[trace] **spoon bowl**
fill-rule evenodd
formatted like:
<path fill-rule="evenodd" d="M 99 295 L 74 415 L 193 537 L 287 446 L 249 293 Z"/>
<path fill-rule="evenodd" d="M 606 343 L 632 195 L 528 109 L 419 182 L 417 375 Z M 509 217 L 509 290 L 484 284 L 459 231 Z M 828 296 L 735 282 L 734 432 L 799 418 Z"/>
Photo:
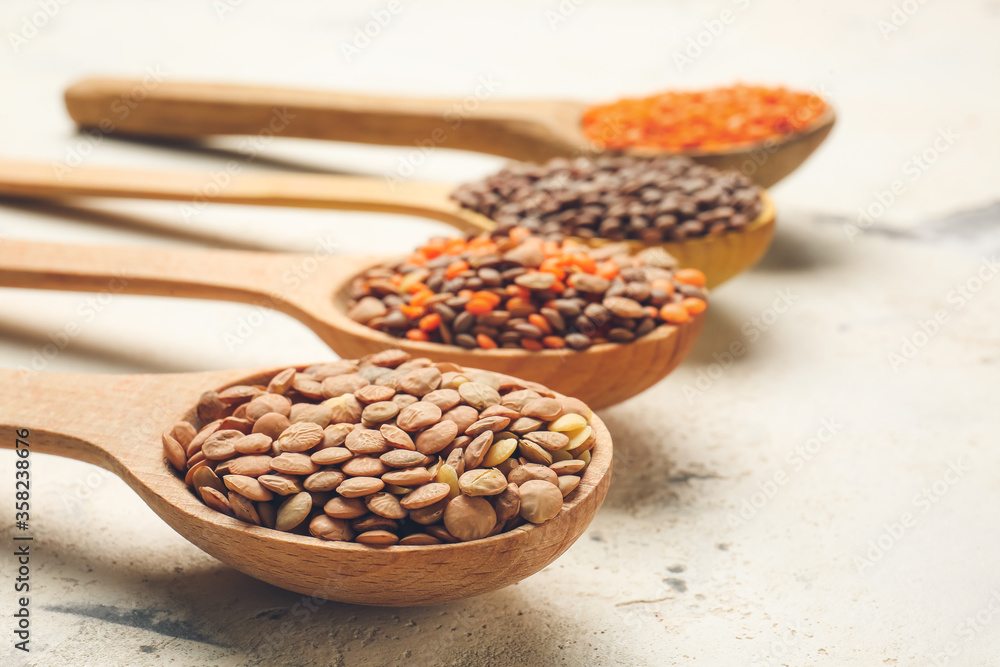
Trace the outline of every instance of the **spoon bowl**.
<path fill-rule="evenodd" d="M 0 382 L 19 391 L 0 394 L 0 446 L 14 449 L 17 437 L 30 443 L 30 451 L 67 457 L 98 465 L 120 476 L 154 512 L 183 537 L 217 559 L 259 580 L 313 597 L 365 605 L 408 606 L 436 604 L 479 595 L 514 583 L 546 567 L 579 538 L 604 500 L 611 478 L 612 440 L 603 422 L 594 414 L 591 422 L 596 438 L 591 460 L 579 485 L 554 520 L 538 525 L 525 525 L 505 533 L 476 541 L 428 546 L 372 547 L 356 543 L 334 542 L 252 526 L 203 505 L 165 461 L 159 439 L 175 422 L 194 418 L 194 408 L 202 392 L 269 378 L 280 369 L 156 375 L 85 375 L 0 371 Z"/>
<path fill-rule="evenodd" d="M 266 130 L 282 136 L 408 147 L 424 145 L 481 152 L 525 161 L 544 162 L 552 158 L 588 155 L 600 151 L 583 135 L 582 118 L 588 105 L 580 102 L 549 100 L 503 100 L 481 95 L 474 110 L 463 106 L 462 100 L 364 95 L 302 89 L 163 80 L 151 86 L 135 79 L 87 78 L 72 85 L 65 92 L 66 109 L 78 126 L 97 129 L 110 121 L 116 133 L 156 137 L 202 137 L 212 135 L 257 135 Z M 779 139 L 717 151 L 674 152 L 715 167 L 740 170 L 763 187 L 772 186 L 797 168 L 827 138 L 836 118 L 829 104 L 824 114 L 808 127 Z M 142 97 L 122 119 L 115 111 L 140 90 Z M 649 154 L 650 150 L 631 150 L 630 154 Z"/>
<path fill-rule="evenodd" d="M 48 164 L 0 160 L 0 195 L 37 198 L 94 197 L 130 198 L 192 202 L 207 200 L 219 203 L 383 212 L 419 216 L 444 222 L 464 232 L 477 234 L 494 229 L 494 223 L 486 217 L 462 206 L 450 198 L 454 186 L 435 183 L 403 182 L 391 186 L 381 179 L 324 175 L 240 174 L 231 176 L 225 187 L 218 187 L 210 174 L 92 167 L 79 167 L 58 176 Z M 659 244 L 678 260 L 680 267 L 700 269 L 707 276 L 707 287 L 715 287 L 757 263 L 768 249 L 774 233 L 775 213 L 774 204 L 766 192 L 761 192 L 764 207 L 757 218 L 741 230 L 731 230 L 720 235 Z M 645 246 L 635 241 L 629 242 L 635 250 Z"/>
<path fill-rule="evenodd" d="M 236 301 L 281 311 L 303 322 L 343 358 L 354 358 L 396 347 L 413 354 L 533 380 L 562 393 L 579 398 L 596 410 L 629 399 L 664 378 L 687 356 L 703 326 L 704 312 L 682 326 L 664 325 L 631 343 L 595 345 L 585 351 L 547 350 L 537 352 L 505 349 L 483 350 L 398 339 L 351 320 L 346 313 L 348 285 L 362 271 L 393 258 L 339 256 L 321 248 L 312 254 L 61 245 L 6 240 L 0 247 L 0 286 L 98 292 L 112 288 L 123 293 Z"/>

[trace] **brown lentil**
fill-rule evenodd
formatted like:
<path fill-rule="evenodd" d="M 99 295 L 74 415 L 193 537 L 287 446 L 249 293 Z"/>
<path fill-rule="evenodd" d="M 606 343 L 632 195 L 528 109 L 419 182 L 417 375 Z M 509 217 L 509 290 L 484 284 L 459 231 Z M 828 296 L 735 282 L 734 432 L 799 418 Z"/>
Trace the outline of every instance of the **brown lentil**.
<path fill-rule="evenodd" d="M 445 420 L 437 423 L 427 428 L 418 435 L 415 441 L 416 450 L 425 455 L 436 454 L 447 446 L 453 441 L 458 433 L 458 427 L 454 422 Z"/>
<path fill-rule="evenodd" d="M 329 447 L 314 452 L 310 457 L 312 461 L 318 465 L 337 465 L 352 458 L 353 454 L 350 450 L 340 447 Z"/>
<path fill-rule="evenodd" d="M 347 522 L 341 519 L 337 519 L 330 517 L 325 514 L 318 514 L 310 521 L 309 528 L 309 532 L 316 537 L 332 541 L 352 541 L 354 534 Z"/>
<path fill-rule="evenodd" d="M 494 220 L 499 235 L 519 226 L 548 237 L 561 234 L 586 238 L 604 238 L 616 241 L 631 239 L 654 243 L 718 234 L 742 228 L 757 217 L 762 208 L 759 188 L 747 177 L 737 172 L 723 172 L 678 156 L 649 157 L 625 156 L 603 156 L 598 158 L 554 159 L 543 165 L 526 163 L 513 164 L 481 181 L 460 186 L 451 196 L 461 204 Z"/>
<path fill-rule="evenodd" d="M 262 434 L 267 436 L 272 440 L 276 439 L 286 429 L 290 426 L 290 421 L 288 417 L 277 413 L 270 413 L 265 415 L 256 421 L 252 430 L 252 434 Z"/>
<path fill-rule="evenodd" d="M 280 495 L 289 495 L 303 491 L 304 487 L 301 480 L 297 477 L 289 475 L 279 474 L 275 475 L 264 475 L 258 478 L 258 482 L 267 489 Z"/>
<path fill-rule="evenodd" d="M 485 498 L 461 495 L 450 500 L 444 514 L 444 523 L 448 532 L 460 541 L 467 541 L 482 538 L 488 536 L 496 524 L 496 512 Z"/>
<path fill-rule="evenodd" d="M 236 492 L 231 492 L 227 493 L 227 498 L 236 518 L 251 524 L 260 525 L 261 520 L 253 504 L 250 500 Z"/>
<path fill-rule="evenodd" d="M 518 486 L 521 503 L 520 508 L 520 516 L 531 523 L 543 523 L 555 517 L 561 509 L 563 501 L 563 496 L 558 486 L 546 481 L 538 480 L 530 480 Z"/>
<path fill-rule="evenodd" d="M 278 507 L 275 525 L 275 529 L 281 531 L 287 531 L 291 530 L 301 523 L 309 514 L 312 507 L 312 499 L 308 493 L 303 492 L 289 497 Z"/>
<path fill-rule="evenodd" d="M 341 465 L 341 469 L 345 474 L 356 477 L 379 477 L 391 469 L 379 459 L 369 456 L 357 456 L 345 462 Z"/>
<path fill-rule="evenodd" d="M 338 362 L 310 367 L 304 372 L 286 369 L 261 385 L 240 385 L 202 396 L 203 427 L 183 421 L 163 434 L 165 460 L 185 474 L 185 480 L 209 507 L 250 524 L 337 541 L 356 541 L 374 546 L 435 544 L 482 538 L 552 514 L 551 494 L 572 494 L 586 466 L 594 439 L 588 408 L 580 402 L 552 398 L 549 390 L 535 384 L 388 351 L 356 362 Z M 548 485 L 550 492 L 527 486 L 527 497 L 520 489 L 532 482 Z"/>
<path fill-rule="evenodd" d="M 272 457 L 260 455 L 248 455 L 235 458 L 228 462 L 228 468 L 230 473 L 234 475 L 243 475 L 251 477 L 258 477 L 271 471 L 271 466 L 270 462 Z"/>
<path fill-rule="evenodd" d="M 222 479 L 228 488 L 250 500 L 257 501 L 267 501 L 273 499 L 273 494 L 267 489 L 256 479 L 252 477 L 235 474 L 228 474 Z"/>

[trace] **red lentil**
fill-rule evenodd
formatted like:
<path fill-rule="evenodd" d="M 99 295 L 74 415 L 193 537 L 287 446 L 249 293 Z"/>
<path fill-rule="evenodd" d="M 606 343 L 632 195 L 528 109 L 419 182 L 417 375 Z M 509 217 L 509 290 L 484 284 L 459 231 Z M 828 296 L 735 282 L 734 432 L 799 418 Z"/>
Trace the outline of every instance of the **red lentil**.
<path fill-rule="evenodd" d="M 612 103 L 590 107 L 583 115 L 583 129 L 586 136 L 608 149 L 619 150 L 635 147 L 652 148 L 680 152 L 695 150 L 711 152 L 777 139 L 803 130 L 816 121 L 826 109 L 826 103 L 819 97 L 810 93 L 796 92 L 783 87 L 773 88 L 758 86 L 735 85 L 702 91 L 673 91 L 642 98 L 627 98 Z"/>

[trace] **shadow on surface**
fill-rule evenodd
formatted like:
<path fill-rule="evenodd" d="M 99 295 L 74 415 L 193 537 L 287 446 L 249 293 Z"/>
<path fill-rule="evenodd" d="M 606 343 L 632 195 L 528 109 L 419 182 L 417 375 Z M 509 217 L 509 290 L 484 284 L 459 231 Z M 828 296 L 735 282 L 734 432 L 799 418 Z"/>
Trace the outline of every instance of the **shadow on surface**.
<path fill-rule="evenodd" d="M 699 498 L 698 489 L 694 485 L 700 481 L 718 479 L 714 471 L 706 469 L 688 449 L 695 446 L 685 436 L 683 419 L 659 421 L 653 425 L 642 414 L 648 407 L 625 404 L 601 411 L 601 416 L 612 435 L 615 449 L 612 481 L 603 507 L 638 515 L 653 513 L 666 506 L 677 504 L 685 505 L 697 502 Z M 683 416 L 683 407 L 677 410 L 678 418 Z"/>
<path fill-rule="evenodd" d="M 187 364 L 180 356 L 175 360 L 167 360 L 155 355 L 150 355 L 148 350 L 140 347 L 124 348 L 120 344 L 110 345 L 99 344 L 89 339 L 74 338 L 66 348 L 60 351 L 59 355 L 72 356 L 114 367 L 105 372 L 126 373 L 156 373 L 189 372 L 205 369 Z M 26 348 L 23 366 L 44 372 L 51 362 L 42 354 L 42 349 L 53 342 L 48 336 L 53 332 L 36 327 L 26 326 L 16 318 L 0 316 L 0 337 Z"/>
<path fill-rule="evenodd" d="M 32 214 L 64 218 L 71 222 L 131 231 L 139 231 L 163 239 L 194 241 L 206 246 L 223 249 L 262 250 L 276 250 L 272 245 L 258 243 L 241 236 L 216 234 L 190 225 L 180 226 L 176 223 L 156 221 L 143 217 L 113 212 L 77 203 L 76 199 L 70 203 L 58 201 L 0 197 L 0 204 Z"/>
<path fill-rule="evenodd" d="M 820 236 L 811 232 L 812 228 L 822 221 L 820 216 L 799 215 L 794 217 L 793 221 L 782 224 L 783 218 L 779 216 L 773 241 L 764 257 L 751 271 L 778 274 L 817 271 L 837 263 L 834 250 Z"/>
<path fill-rule="evenodd" d="M 96 540 L 79 543 L 57 531 L 46 537 L 46 550 L 38 555 L 39 566 L 59 572 L 59 579 L 75 582 L 72 589 L 47 610 L 149 631 L 172 638 L 146 652 L 181 653 L 191 662 L 213 659 L 222 650 L 243 665 L 294 664 L 304 666 L 339 664 L 360 665 L 437 664 L 475 665 L 496 664 L 558 664 L 561 648 L 553 642 L 548 629 L 554 625 L 564 629 L 567 641 L 572 641 L 579 624 L 571 617 L 553 617 L 553 609 L 535 602 L 523 583 L 476 598 L 431 607 L 397 608 L 368 607 L 327 601 L 273 587 L 240 573 L 186 545 L 165 544 L 176 558 L 164 557 L 164 551 L 139 550 L 100 554 L 95 550 Z M 445 571 L 440 574 L 441 586 L 462 586 L 462 581 L 449 581 Z M 174 645 L 176 639 L 190 640 L 181 647 Z"/>
<path fill-rule="evenodd" d="M 746 344 L 747 340 L 741 330 L 745 322 L 737 317 L 734 313 L 726 309 L 725 305 L 717 301 L 712 303 L 707 312 L 707 318 L 703 330 L 689 355 L 683 363 L 689 366 L 707 366 L 718 362 L 717 355 L 724 355 L 736 343 L 743 344 L 743 353 L 734 357 L 733 363 L 737 363 L 753 354 L 753 346 Z"/>
<path fill-rule="evenodd" d="M 367 175 L 305 163 L 301 161 L 265 155 L 259 152 L 250 152 L 214 144 L 212 139 L 195 139 L 117 135 L 112 134 L 104 138 L 108 140 L 125 144 L 161 149 L 172 152 L 213 158 L 247 165 L 251 164 L 274 171 L 317 174 L 350 175 Z M 282 137 L 286 141 L 292 138 Z M 235 137 L 228 138 L 240 141 Z"/>

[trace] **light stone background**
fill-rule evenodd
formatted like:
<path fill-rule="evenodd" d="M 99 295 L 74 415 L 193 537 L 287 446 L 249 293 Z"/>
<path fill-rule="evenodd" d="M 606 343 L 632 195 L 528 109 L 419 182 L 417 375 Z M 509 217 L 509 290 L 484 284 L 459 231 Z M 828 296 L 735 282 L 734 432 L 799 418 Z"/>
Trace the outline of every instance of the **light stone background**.
<path fill-rule="evenodd" d="M 484 77 L 495 82 L 496 96 L 607 99 L 668 88 L 748 81 L 820 88 L 841 114 L 830 140 L 801 170 L 774 189 L 781 224 L 764 263 L 716 291 L 705 332 L 687 363 L 655 389 L 602 413 L 616 440 L 616 476 L 606 503 L 584 537 L 552 566 L 516 586 L 474 599 L 425 609 L 378 609 L 329 603 L 307 610 L 299 596 L 259 583 L 213 560 L 172 532 L 117 477 L 78 462 L 33 456 L 32 653 L 15 654 L 9 629 L 14 593 L 3 584 L 0 663 L 48 665 L 398 665 L 665 665 L 991 665 L 1000 656 L 1000 497 L 996 443 L 1000 283 L 989 260 L 1000 247 L 995 151 L 999 141 L 1000 2 L 993 1 L 681 2 L 598 1 L 470 3 L 399 0 L 401 11 L 349 63 L 341 49 L 385 2 L 57 0 L 55 15 L 46 20 L 40 0 L 5 0 L 0 17 L 0 143 L 4 157 L 59 163 L 83 154 L 85 164 L 219 170 L 234 160 L 247 172 L 270 169 L 347 170 L 379 176 L 396 171 L 413 151 L 279 139 L 262 147 L 256 160 L 246 161 L 238 139 L 220 140 L 201 152 L 77 136 L 62 107 L 61 90 L 76 78 L 90 74 L 140 75 L 149 68 L 176 79 L 203 78 L 405 94 L 468 97 Z M 116 296 L 91 319 L 81 308 L 89 295 L 0 290 L 0 365 L 17 368 L 70 322 L 81 331 L 45 370 L 122 373 L 254 367 L 333 359 L 334 355 L 304 325 L 273 314 L 236 345 L 226 339 L 257 312 L 241 305 Z M 172 247 L 231 246 L 308 251 L 328 237 L 345 253 L 404 250 L 448 227 L 405 217 L 211 206 L 186 223 L 177 204 L 92 202 L 67 208 L 7 204 L 0 209 L 0 234 L 17 239 Z M 496 158 L 439 150 L 424 158 L 413 177 L 457 182 L 487 174 L 503 163 Z M 2 451 L 3 581 L 11 582 L 12 455 Z M 869 207 L 898 178 L 906 189 L 873 225 L 854 235 L 858 207 Z M 679 69 L 675 56 L 701 34 L 703 53 Z M 15 51 L 9 34 L 23 34 L 26 20 L 45 24 Z M 919 332 L 938 310 L 948 318 L 931 337 Z M 725 8 L 735 17 L 716 37 L 707 32 Z M 723 353 L 738 341 L 747 351 L 730 364 Z M 912 155 L 927 151 L 934 164 L 914 169 Z M 953 136 L 943 153 L 932 150 L 940 133 Z M 462 586 L 442 571 L 441 586 Z"/>

